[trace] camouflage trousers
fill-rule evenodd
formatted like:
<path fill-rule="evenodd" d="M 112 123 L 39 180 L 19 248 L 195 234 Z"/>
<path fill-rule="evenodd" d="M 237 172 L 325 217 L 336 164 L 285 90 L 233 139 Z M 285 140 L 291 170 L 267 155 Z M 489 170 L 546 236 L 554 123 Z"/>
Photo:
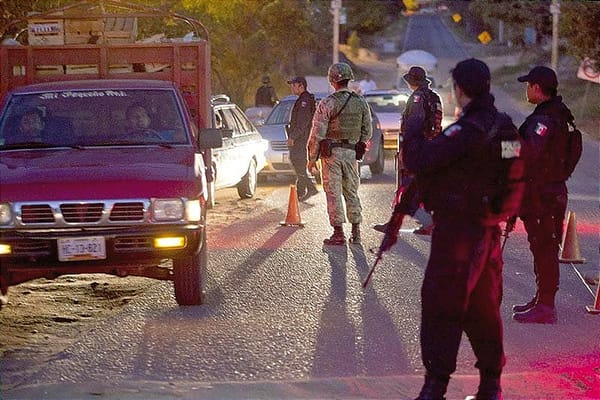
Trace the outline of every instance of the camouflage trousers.
<path fill-rule="evenodd" d="M 355 158 L 355 151 L 351 149 L 339 148 L 332 149 L 332 156 L 322 159 L 322 180 L 323 186 L 326 196 L 330 226 L 341 226 L 346 220 L 345 215 L 350 223 L 362 223 L 362 209 L 358 193 L 358 189 L 360 182 L 357 162 Z M 344 211 L 344 203 L 345 201 L 346 213 Z"/>

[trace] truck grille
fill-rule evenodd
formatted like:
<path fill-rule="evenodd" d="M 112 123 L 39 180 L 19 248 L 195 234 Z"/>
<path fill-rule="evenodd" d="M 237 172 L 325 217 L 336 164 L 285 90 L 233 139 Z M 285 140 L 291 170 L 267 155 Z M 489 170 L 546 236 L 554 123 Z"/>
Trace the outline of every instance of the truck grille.
<path fill-rule="evenodd" d="M 21 211 L 21 216 L 23 224 L 36 223 L 55 223 L 54 215 L 50 206 L 46 204 L 40 204 L 38 205 L 26 205 L 22 206 Z"/>
<path fill-rule="evenodd" d="M 65 222 L 74 223 L 91 223 L 99 221 L 102 215 L 103 207 L 103 203 L 85 203 L 81 204 L 61 204 L 60 207 Z"/>
<path fill-rule="evenodd" d="M 139 202 L 140 203 L 115 203 L 111 211 L 109 220 L 113 221 L 139 221 L 143 220 L 144 216 L 144 208 L 143 203 Z"/>
<path fill-rule="evenodd" d="M 145 220 L 145 211 L 149 206 L 144 201 L 124 202 L 117 202 L 107 201 L 105 202 L 86 202 L 47 204 L 22 204 L 20 207 L 20 221 L 23 226 L 39 226 L 43 225 L 48 226 L 64 226 L 80 224 L 87 224 L 100 225 L 114 223 L 128 223 L 141 222 Z M 19 212 L 18 206 L 16 211 Z"/>

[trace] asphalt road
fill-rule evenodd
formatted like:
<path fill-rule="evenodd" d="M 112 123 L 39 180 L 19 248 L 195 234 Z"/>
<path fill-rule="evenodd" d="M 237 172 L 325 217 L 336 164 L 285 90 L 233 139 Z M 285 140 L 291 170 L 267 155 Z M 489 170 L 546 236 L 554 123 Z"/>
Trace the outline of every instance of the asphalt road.
<path fill-rule="evenodd" d="M 77 342 L 50 360 L 30 360 L 21 370 L 11 369 L 11 374 L 2 373 L 3 399 L 99 399 L 392 399 L 415 398 L 421 385 L 423 372 L 419 351 L 420 287 L 431 239 L 408 232 L 416 224 L 409 220 L 397 244 L 383 259 L 366 291 L 360 287 L 375 258 L 369 249 L 378 247 L 381 235 L 368 227 L 389 218 L 394 179 L 393 162 L 388 158 L 384 174 L 363 180 L 360 192 L 364 209 L 363 245 L 324 247 L 321 240 L 330 235 L 323 193 L 299 205 L 304 228 L 280 226 L 288 210 L 289 187 L 285 184 L 274 185 L 273 190 L 248 218 L 239 219 L 209 238 L 209 272 L 207 305 L 192 307 L 178 307 L 173 299 L 171 284 L 164 281 L 130 303 L 123 311 L 81 336 Z M 572 266 L 565 263 L 561 272 L 561 287 L 557 299 L 558 325 L 524 325 L 511 321 L 511 304 L 530 299 L 535 289 L 531 257 L 521 223 L 509 237 L 505 253 L 503 316 L 507 362 L 503 382 L 506 399 L 600 399 L 600 316 L 589 315 L 583 307 L 593 303 L 593 296 Z M 583 159 L 569 183 L 570 196 L 569 209 L 577 213 L 579 248 L 588 263 L 577 266 L 579 272 L 598 270 L 598 227 L 600 223 L 598 204 L 599 142 L 586 138 Z M 449 386 L 448 399 L 460 399 L 476 390 L 478 379 L 469 342 L 464 338 L 459 354 L 457 371 Z M 506 97 L 503 107 L 512 107 Z"/>

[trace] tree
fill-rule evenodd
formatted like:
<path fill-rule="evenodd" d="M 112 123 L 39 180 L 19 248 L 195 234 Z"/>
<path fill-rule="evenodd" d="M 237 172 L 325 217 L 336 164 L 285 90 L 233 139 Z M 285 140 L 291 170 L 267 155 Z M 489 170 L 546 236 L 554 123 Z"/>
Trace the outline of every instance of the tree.
<path fill-rule="evenodd" d="M 239 105 L 250 104 L 262 75 L 269 74 L 276 88 L 288 90 L 285 80 L 292 75 L 324 74 L 331 58 L 332 17 L 330 11 L 331 0 L 228 0 L 224 1 L 208 0 L 123 0 L 127 2 L 174 12 L 196 18 L 205 25 L 210 33 L 212 56 L 213 93 L 226 93 Z M 397 0 L 372 0 L 367 8 L 363 0 L 343 0 L 347 8 L 348 20 L 362 32 L 372 32 L 384 26 L 388 17 L 397 7 Z M 80 0 L 1 0 L 0 5 L 0 26 L 6 26 L 6 22 L 17 17 L 25 17 L 30 11 L 43 11 L 80 2 Z M 138 36 L 145 37 L 162 32 L 171 37 L 184 35 L 186 27 L 169 20 L 144 18 L 138 21 Z M 27 26 L 25 22 L 18 28 L 12 28 L 10 35 Z"/>
<path fill-rule="evenodd" d="M 587 57 L 600 61 L 600 2 L 576 0 L 560 1 L 559 35 L 566 44 L 563 49 L 578 60 Z M 508 30 L 514 32 L 520 36 L 524 26 L 533 26 L 539 34 L 548 37 L 552 35 L 552 16 L 550 12 L 550 1 L 498 0 L 474 0 L 470 3 L 469 10 L 474 14 L 491 24 L 492 20 L 501 20 L 510 26 Z"/>
<path fill-rule="evenodd" d="M 565 49 L 567 53 L 572 55 L 579 60 L 588 57 L 596 61 L 595 66 L 596 71 L 600 71 L 600 2 L 584 1 L 564 1 L 561 3 L 560 28 L 560 33 L 561 37 L 567 38 L 569 44 Z"/>

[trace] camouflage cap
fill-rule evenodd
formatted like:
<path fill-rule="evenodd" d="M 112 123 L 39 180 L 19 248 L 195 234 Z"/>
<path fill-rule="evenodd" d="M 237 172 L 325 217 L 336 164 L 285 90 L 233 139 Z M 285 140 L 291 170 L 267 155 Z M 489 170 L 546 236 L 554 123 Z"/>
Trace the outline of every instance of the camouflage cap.
<path fill-rule="evenodd" d="M 343 80 L 354 80 L 354 76 L 351 67 L 347 63 L 338 63 L 332 64 L 329 68 L 328 73 L 328 77 L 330 81 L 335 82 L 339 82 Z"/>

